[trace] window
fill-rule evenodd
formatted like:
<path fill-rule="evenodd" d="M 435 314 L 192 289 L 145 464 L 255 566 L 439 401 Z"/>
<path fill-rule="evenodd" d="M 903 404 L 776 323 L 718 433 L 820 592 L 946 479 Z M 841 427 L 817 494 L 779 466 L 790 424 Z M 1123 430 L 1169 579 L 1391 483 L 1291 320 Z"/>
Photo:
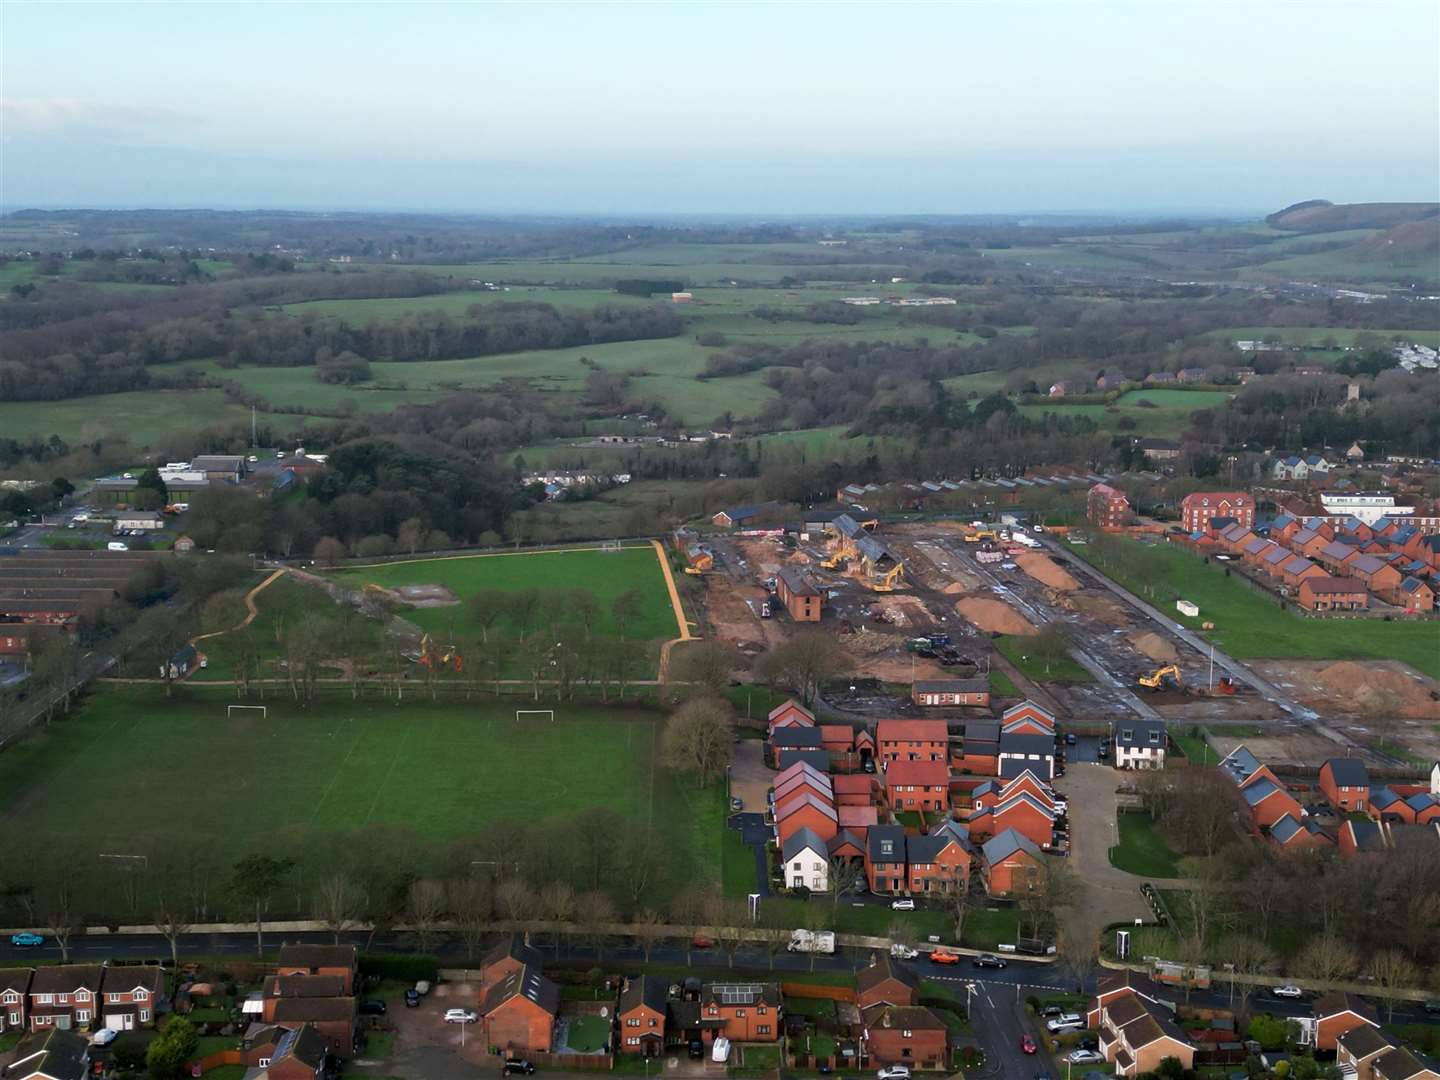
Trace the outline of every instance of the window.
<path fill-rule="evenodd" d="M 712 1007 L 708 1010 L 710 1016 L 714 1017 L 719 1015 L 718 1008 Z"/>
<path fill-rule="evenodd" d="M 142 990 L 136 990 L 133 994 L 133 1000 L 136 1002 L 143 1002 L 149 999 L 146 992 Z"/>
<path fill-rule="evenodd" d="M 631 1036 L 626 1039 L 627 1045 L 638 1045 L 640 1041 L 639 1037 L 635 1036 Z"/>
<path fill-rule="evenodd" d="M 50 1005 L 53 1001 L 53 995 L 47 993 L 45 994 L 35 994 L 35 1003 L 38 1005 Z"/>
<path fill-rule="evenodd" d="M 769 1025 L 761 1025 L 757 1027 L 757 1033 L 763 1035 L 769 1035 L 771 1030 Z"/>
<path fill-rule="evenodd" d="M 90 1018 L 90 1013 L 88 1010 L 76 1009 L 75 1018 L 77 1022 L 82 1023 L 88 1022 Z"/>
<path fill-rule="evenodd" d="M 734 1015 L 738 1018 L 744 1018 L 747 1014 L 745 1009 L 737 1009 Z"/>
<path fill-rule="evenodd" d="M 912 1031 L 908 1029 L 902 1029 L 902 1037 L 908 1038 L 912 1037 Z"/>
<path fill-rule="evenodd" d="M 122 995 L 118 993 L 108 993 L 108 1000 L 112 1003 L 116 1003 L 120 1001 Z"/>
<path fill-rule="evenodd" d="M 21 1015 L 18 1011 L 9 1013 L 9 1022 L 14 1025 L 18 1025 L 21 1020 Z"/>
<path fill-rule="evenodd" d="M 764 1016 L 768 1014 L 766 1007 L 762 1006 L 757 1009 L 757 1015 Z"/>
<path fill-rule="evenodd" d="M 141 1009 L 139 1015 L 140 1022 L 148 1022 L 150 1019 L 150 1011 L 147 1009 Z"/>
<path fill-rule="evenodd" d="M 638 1018 L 627 1018 L 626 1022 L 626 1026 L 631 1027 L 636 1027 L 640 1026 Z"/>
<path fill-rule="evenodd" d="M 648 1020 L 649 1027 L 653 1028 L 658 1025 L 658 1021 L 653 1017 Z"/>
<path fill-rule="evenodd" d="M 258 1064 L 260 1068 L 266 1068 L 269 1066 L 271 1059 L 269 1058 L 258 1058 Z"/>

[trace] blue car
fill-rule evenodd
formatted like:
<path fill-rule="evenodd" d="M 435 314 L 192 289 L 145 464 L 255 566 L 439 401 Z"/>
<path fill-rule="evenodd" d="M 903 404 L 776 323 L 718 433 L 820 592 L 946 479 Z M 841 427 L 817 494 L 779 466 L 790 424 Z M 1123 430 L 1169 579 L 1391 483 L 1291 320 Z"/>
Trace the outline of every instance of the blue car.
<path fill-rule="evenodd" d="M 28 932 L 13 934 L 10 939 L 10 944 L 15 947 L 37 947 L 43 945 L 45 938 L 40 935 Z"/>

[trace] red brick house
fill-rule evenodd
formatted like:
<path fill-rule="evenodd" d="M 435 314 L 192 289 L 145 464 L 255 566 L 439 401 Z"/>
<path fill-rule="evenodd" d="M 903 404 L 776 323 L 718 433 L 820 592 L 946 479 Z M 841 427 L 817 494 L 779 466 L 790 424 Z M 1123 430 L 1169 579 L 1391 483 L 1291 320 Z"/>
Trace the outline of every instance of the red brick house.
<path fill-rule="evenodd" d="M 867 883 L 872 893 L 898 893 L 905 889 L 908 879 L 906 864 L 906 836 L 903 827 L 896 825 L 878 825 L 869 829 L 866 837 L 865 868 Z"/>
<path fill-rule="evenodd" d="M 523 935 L 511 934 L 507 939 L 496 946 L 482 959 L 480 967 L 481 977 L 480 988 L 482 997 L 490 988 L 510 975 L 527 966 L 540 970 L 543 958 L 539 951 L 530 945 Z"/>
<path fill-rule="evenodd" d="M 1098 979 L 1096 995 L 1090 1003 L 1086 1016 L 1087 1029 L 1098 1030 L 1101 1023 L 1103 1007 L 1126 997 L 1139 997 L 1157 1004 L 1168 1004 L 1169 1000 L 1158 984 L 1144 974 L 1127 969 L 1104 974 Z"/>
<path fill-rule="evenodd" d="M 945 762 L 948 751 L 948 726 L 945 720 L 882 719 L 877 725 L 877 750 L 880 761 L 889 763 L 897 760 Z"/>
<path fill-rule="evenodd" d="M 1052 791 L 1043 783 L 1035 773 L 1028 770 L 1009 780 L 991 780 L 981 784 L 972 791 L 971 798 L 972 811 L 996 805 L 1021 793 L 1027 793 L 1052 812 L 1055 805 Z"/>
<path fill-rule="evenodd" d="M 272 1027 L 261 1033 L 245 1052 L 247 1065 L 253 1068 L 266 1070 L 260 1075 L 269 1080 L 318 1080 L 325 1075 L 329 1052 L 326 1040 L 311 1024 L 303 1024 L 296 1028 Z"/>
<path fill-rule="evenodd" d="M 948 1030 L 944 1022 L 928 1008 L 916 1006 L 902 1007 L 881 1004 L 862 1010 L 869 1053 L 874 1063 L 881 1065 L 904 1065 L 917 1070 L 939 1070 L 948 1067 Z"/>
<path fill-rule="evenodd" d="M 485 1044 L 507 1057 L 530 1052 L 549 1052 L 552 1047 L 555 1021 L 560 1001 L 559 988 L 536 968 L 525 966 L 508 974 L 488 990 L 481 999 L 480 1012 Z"/>
<path fill-rule="evenodd" d="M 89 1043 L 85 1037 L 54 1027 L 46 1028 L 45 1034 L 19 1049 L 7 1067 L 0 1068 L 0 1073 L 12 1080 L 82 1080 L 91 1075 L 92 1066 Z"/>
<path fill-rule="evenodd" d="M 874 806 L 879 791 L 878 782 L 872 774 L 862 773 L 838 774 L 831 778 L 835 800 L 838 806 Z"/>
<path fill-rule="evenodd" d="M 1234 518 L 1237 524 L 1250 528 L 1254 526 L 1255 500 L 1245 492 L 1197 492 L 1187 496 L 1181 502 L 1182 527 L 1185 531 L 1191 533 L 1208 531 L 1211 518 L 1222 517 Z"/>
<path fill-rule="evenodd" d="M 264 1016 L 265 1022 L 289 1028 L 297 1028 L 308 1023 L 324 1039 L 329 1053 L 337 1058 L 348 1059 L 353 1052 L 357 1020 L 356 1000 L 353 996 L 337 997 L 295 997 L 267 999 L 267 1010 Z"/>
<path fill-rule="evenodd" d="M 982 875 L 987 893 L 992 896 L 1012 896 L 1031 891 L 1044 873 L 1045 869 L 1044 855 L 1040 848 L 1027 838 L 1012 830 L 993 836 L 982 848 Z"/>
<path fill-rule="evenodd" d="M 878 952 L 872 956 L 870 965 L 858 972 L 856 978 L 856 1003 L 862 1010 L 875 1005 L 910 1006 L 916 1003 L 919 993 L 919 978 L 907 969 L 894 966 L 888 953 Z"/>
<path fill-rule="evenodd" d="M 663 1055 L 667 1012 L 668 987 L 666 981 L 652 976 L 641 976 L 627 980 L 619 998 L 616 1017 L 620 1031 L 619 1050 L 623 1053 L 655 1057 Z"/>
<path fill-rule="evenodd" d="M 59 965 L 37 968 L 30 981 L 28 1017 L 32 1032 L 54 1027 L 65 1029 L 98 1029 L 99 991 L 104 969 L 94 965 Z"/>
<path fill-rule="evenodd" d="M 1252 820 L 1261 828 L 1269 828 L 1282 818 L 1288 815 L 1298 819 L 1304 816 L 1298 801 L 1268 776 L 1257 774 L 1240 787 L 1240 792 L 1249 809 Z"/>
<path fill-rule="evenodd" d="M 1153 1072 L 1166 1057 L 1176 1057 L 1184 1069 L 1193 1069 L 1196 1047 L 1176 1024 L 1170 1011 L 1162 1005 L 1138 994 L 1116 998 L 1100 1008 L 1099 1050 L 1114 1066 L 1116 1076 L 1133 1077 Z"/>
<path fill-rule="evenodd" d="M 1335 577 L 1312 577 L 1301 582 L 1298 591 L 1298 601 L 1303 608 L 1313 611 L 1332 611 L 1361 610 L 1368 607 L 1369 595 L 1364 586 L 1354 579 Z"/>
<path fill-rule="evenodd" d="M 815 726 L 815 718 L 813 713 L 793 699 L 790 699 L 768 712 L 767 738 L 776 728 L 790 726 Z"/>
<path fill-rule="evenodd" d="M 997 721 L 966 721 L 961 751 L 955 764 L 961 772 L 979 776 L 992 776 L 998 773 L 998 764 L 1000 729 Z"/>
<path fill-rule="evenodd" d="M 1048 807 L 1029 792 L 1021 791 L 970 813 L 967 825 L 972 842 L 980 843 L 1007 830 L 1014 830 L 1042 848 L 1051 844 L 1056 816 L 1052 808 Z"/>
<path fill-rule="evenodd" d="M 1363 1025 L 1379 1028 L 1378 1015 L 1373 1007 L 1362 999 L 1341 991 L 1332 991 L 1316 999 L 1313 1006 L 1314 1030 L 1314 1047 L 1321 1051 L 1335 1051 L 1339 1037 Z"/>
<path fill-rule="evenodd" d="M 1435 591 L 1427 582 L 1415 577 L 1406 577 L 1395 591 L 1393 601 L 1408 612 L 1429 613 L 1435 609 Z"/>
<path fill-rule="evenodd" d="M 1000 726 L 1000 734 L 1055 734 L 1056 718 L 1052 713 L 1032 701 L 1027 700 L 1005 710 L 1001 715 Z"/>
<path fill-rule="evenodd" d="M 797 795 L 809 792 L 826 801 L 834 801 L 834 792 L 832 778 L 804 762 L 798 762 L 778 774 L 773 789 L 773 802 L 778 809 Z"/>
<path fill-rule="evenodd" d="M 912 702 L 923 707 L 942 707 L 985 706 L 989 704 L 990 694 L 988 677 L 965 679 L 916 680 L 912 686 Z"/>
<path fill-rule="evenodd" d="M 1354 758 L 1333 758 L 1326 761 L 1321 767 L 1318 781 L 1320 789 L 1332 806 L 1343 814 L 1354 811 L 1368 813 L 1368 802 L 1370 783 L 1366 766 L 1361 760 Z"/>
<path fill-rule="evenodd" d="M 12 1031 L 24 1031 L 26 1027 L 27 1001 L 30 984 L 33 973 L 30 968 L 15 968 L 11 969 L 0 969 L 0 1034 Z"/>
<path fill-rule="evenodd" d="M 101 986 L 102 1007 L 100 1012 L 104 1027 L 117 1031 L 126 1031 L 141 1027 L 152 1027 L 156 1025 L 157 1008 L 165 994 L 165 974 L 158 966 L 144 965 L 127 965 L 107 967 Z"/>
<path fill-rule="evenodd" d="M 1117 530 L 1124 527 L 1130 520 L 1132 509 L 1124 493 L 1107 484 L 1100 483 L 1093 486 L 1087 494 L 1087 519 L 1091 525 L 1104 530 Z"/>
<path fill-rule="evenodd" d="M 1412 1051 L 1405 1047 L 1401 1046 L 1392 1048 L 1375 1058 L 1371 1067 L 1371 1080 L 1440 1080 L 1440 1073 L 1421 1062 Z"/>
<path fill-rule="evenodd" d="M 1399 1045 L 1392 1036 L 1378 1028 L 1367 1025 L 1361 1025 L 1337 1037 L 1336 1062 L 1344 1074 L 1358 1080 L 1373 1080 L 1372 1068 L 1376 1059 Z"/>
<path fill-rule="evenodd" d="M 343 995 L 354 995 L 356 975 L 358 969 L 357 948 L 353 945 L 318 945 L 295 944 L 281 946 L 276 971 L 277 975 L 300 974 L 337 976 L 343 979 Z"/>
<path fill-rule="evenodd" d="M 1281 565 L 1281 577 L 1285 585 L 1292 588 L 1298 587 L 1301 582 L 1308 579 L 1328 576 L 1323 568 L 1304 556 L 1292 554 L 1287 561 Z"/>
<path fill-rule="evenodd" d="M 833 804 L 807 791 L 795 795 L 783 805 L 777 805 L 775 812 L 777 840 L 782 847 L 792 834 L 802 828 L 809 828 L 825 841 L 833 839 L 838 831 L 838 815 Z"/>
<path fill-rule="evenodd" d="M 1326 832 L 1309 817 L 1303 819 L 1287 814 L 1279 819 L 1270 826 L 1268 832 L 1269 839 L 1283 851 L 1302 851 L 1333 846 L 1335 842 Z"/>
<path fill-rule="evenodd" d="M 1393 592 L 1400 584 L 1404 577 L 1394 565 L 1373 555 L 1361 554 L 1350 561 L 1347 565 L 1348 573 L 1362 582 L 1370 591 L 1378 593 Z"/>
<path fill-rule="evenodd" d="M 712 983 L 702 987 L 699 1002 L 700 1021 L 709 1032 L 725 1036 L 732 1042 L 777 1042 L 782 1032 L 782 999 L 779 985 L 775 983 Z"/>
<path fill-rule="evenodd" d="M 898 759 L 890 761 L 885 773 L 886 799 L 893 811 L 947 810 L 949 803 L 949 766 L 943 758 L 938 760 L 910 760 Z"/>
<path fill-rule="evenodd" d="M 793 620 L 804 622 L 817 621 L 821 619 L 822 598 L 820 592 L 801 575 L 797 570 L 788 567 L 780 569 L 777 575 L 776 584 L 776 594 Z"/>
<path fill-rule="evenodd" d="M 971 870 L 975 854 L 963 827 L 953 822 L 948 822 L 927 835 L 906 835 L 907 892 L 918 895 L 950 894 L 968 888 Z"/>
<path fill-rule="evenodd" d="M 830 752 L 833 758 L 838 758 L 855 752 L 855 729 L 849 725 L 841 724 L 827 724 L 819 726 L 822 738 L 822 748 Z"/>

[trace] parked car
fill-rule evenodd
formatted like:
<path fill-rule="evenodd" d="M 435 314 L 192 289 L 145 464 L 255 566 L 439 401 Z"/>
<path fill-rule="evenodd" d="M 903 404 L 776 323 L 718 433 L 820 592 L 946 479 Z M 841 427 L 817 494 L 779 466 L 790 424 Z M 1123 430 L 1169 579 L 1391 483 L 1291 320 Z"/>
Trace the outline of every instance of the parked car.
<path fill-rule="evenodd" d="M 917 950 L 906 946 L 900 943 L 896 943 L 891 946 L 890 954 L 893 958 L 902 959 L 913 959 L 917 958 L 919 954 Z"/>
<path fill-rule="evenodd" d="M 699 934 L 695 934 L 692 938 L 691 944 L 694 949 L 708 949 L 714 947 L 715 943 L 715 939 Z"/>
<path fill-rule="evenodd" d="M 107 1046 L 115 1040 L 118 1036 L 119 1032 L 113 1029 L 107 1028 L 102 1028 L 91 1036 L 90 1042 L 92 1046 Z"/>
<path fill-rule="evenodd" d="M 1067 733 L 1065 737 L 1065 741 L 1067 745 L 1073 746 L 1077 744 L 1077 736 L 1073 733 Z"/>
<path fill-rule="evenodd" d="M 414 988 L 405 989 L 404 996 L 404 1003 L 407 1008 L 417 1008 L 420 1003 L 420 995 Z"/>
<path fill-rule="evenodd" d="M 731 1044 L 727 1037 L 718 1034 L 711 1045 L 711 1061 L 718 1064 L 727 1062 L 730 1054 Z"/>
<path fill-rule="evenodd" d="M 415 985 L 414 989 L 416 993 L 423 997 L 429 994 L 431 990 L 431 983 L 426 980 L 419 980 Z"/>
<path fill-rule="evenodd" d="M 1073 1014 L 1064 1014 L 1048 1021 L 1046 1026 L 1048 1031 L 1054 1034 L 1069 1031 L 1083 1030 L 1085 1026 L 1085 1021 L 1083 1017 Z"/>
<path fill-rule="evenodd" d="M 467 1024 L 476 1022 L 478 1019 L 478 1014 L 472 1011 L 459 1008 L 453 1008 L 446 1011 L 444 1015 L 444 1022 L 451 1023 Z"/>
<path fill-rule="evenodd" d="M 1002 969 L 1007 966 L 1007 961 L 994 954 L 984 953 L 975 957 L 972 964 L 977 967 Z"/>
<path fill-rule="evenodd" d="M 892 1065 L 880 1069 L 877 1074 L 878 1080 L 908 1080 L 911 1076 L 911 1071 L 908 1067 L 901 1065 Z"/>
<path fill-rule="evenodd" d="M 43 945 L 45 938 L 41 935 L 29 932 L 22 932 L 11 935 L 10 944 L 14 947 L 37 947 Z"/>
<path fill-rule="evenodd" d="M 732 811 L 737 812 L 743 810 L 743 801 L 737 797 L 732 797 L 730 800 L 730 807 Z"/>
<path fill-rule="evenodd" d="M 1032 1036 L 1028 1034 L 1023 1034 L 1020 1041 L 1020 1047 L 1023 1053 L 1031 1055 L 1037 1053 L 1037 1046 L 1036 1042 Z"/>
<path fill-rule="evenodd" d="M 1424 1003 L 1424 1011 L 1428 1014 L 1440 1014 L 1440 1000 L 1429 1000 Z"/>
<path fill-rule="evenodd" d="M 960 958 L 958 954 L 941 951 L 932 951 L 927 958 L 933 963 L 943 965 L 954 965 L 959 963 Z"/>
<path fill-rule="evenodd" d="M 529 1075 L 535 1073 L 535 1067 L 533 1063 L 527 1060 L 520 1059 L 518 1060 L 506 1060 L 502 1066 L 502 1075 L 520 1074 L 525 1075 Z"/>
<path fill-rule="evenodd" d="M 914 899 L 904 898 L 892 900 L 891 906 L 893 910 L 915 910 L 916 906 Z"/>
<path fill-rule="evenodd" d="M 1273 988 L 1272 994 L 1276 997 L 1291 999 L 1301 999 L 1304 995 L 1304 991 L 1298 986 L 1290 984 Z"/>
<path fill-rule="evenodd" d="M 1062 1006 L 1052 1004 L 1044 1006 L 1039 1010 L 1039 1015 L 1044 1018 L 1051 1018 L 1059 1016 L 1063 1014 L 1064 1010 Z"/>
<path fill-rule="evenodd" d="M 367 1000 L 361 1002 L 357 1009 L 358 1014 L 363 1015 L 379 1016 L 385 1015 L 387 1011 L 387 1007 L 385 1002 L 380 1000 Z"/>
<path fill-rule="evenodd" d="M 1103 1063 L 1104 1056 L 1093 1050 L 1085 1049 L 1075 1049 L 1068 1054 L 1065 1060 L 1072 1065 L 1087 1065 Z"/>
<path fill-rule="evenodd" d="M 688 1051 L 690 1059 L 699 1060 L 704 1058 L 704 1047 L 703 1042 L 699 1039 L 691 1039 L 688 1045 Z"/>

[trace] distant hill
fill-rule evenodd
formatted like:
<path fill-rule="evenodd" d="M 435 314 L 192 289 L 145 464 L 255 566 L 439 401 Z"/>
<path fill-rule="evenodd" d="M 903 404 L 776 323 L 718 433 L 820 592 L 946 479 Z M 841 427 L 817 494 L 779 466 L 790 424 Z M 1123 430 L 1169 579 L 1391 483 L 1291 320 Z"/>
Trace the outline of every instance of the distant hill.
<path fill-rule="evenodd" d="M 1382 232 L 1357 242 L 1349 249 L 1360 259 L 1396 262 L 1409 262 L 1419 259 L 1440 257 L 1440 216 L 1433 216 L 1424 220 L 1404 222 Z"/>
<path fill-rule="evenodd" d="M 1440 219 L 1440 203 L 1380 203 L 1334 204 L 1324 200 L 1311 200 L 1295 204 L 1268 216 L 1265 221 L 1274 228 L 1303 233 L 1318 233 L 1357 229 L 1391 229 L 1408 224 Z"/>

